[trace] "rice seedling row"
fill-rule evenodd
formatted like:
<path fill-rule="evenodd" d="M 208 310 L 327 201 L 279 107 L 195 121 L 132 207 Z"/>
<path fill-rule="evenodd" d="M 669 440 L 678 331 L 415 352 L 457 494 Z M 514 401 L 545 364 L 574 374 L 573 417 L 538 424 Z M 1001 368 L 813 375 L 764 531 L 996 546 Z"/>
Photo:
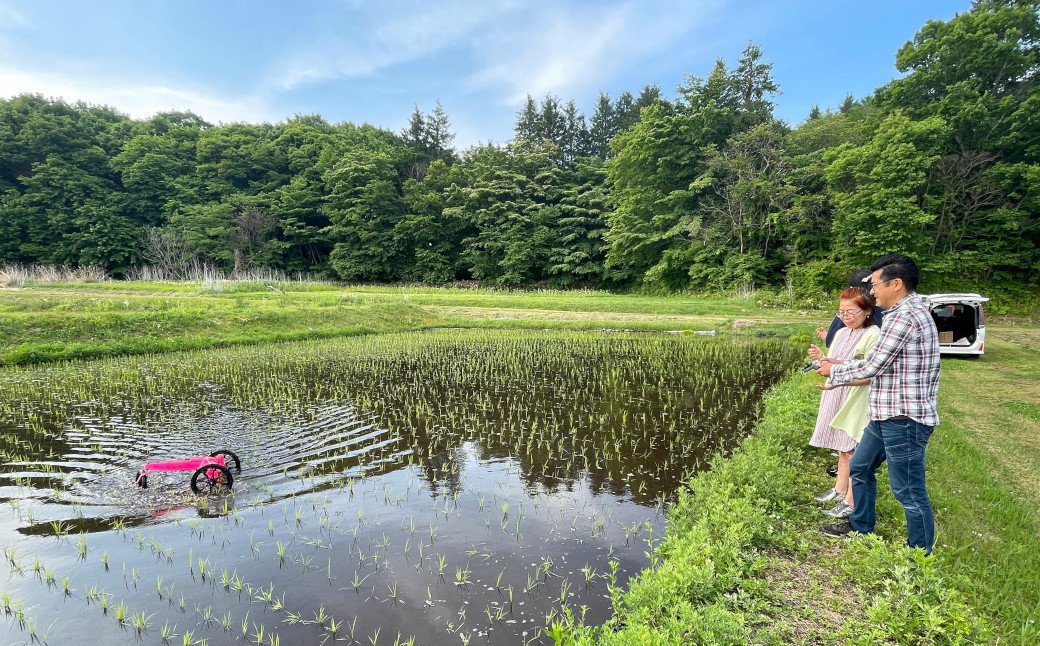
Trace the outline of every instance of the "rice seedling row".
<path fill-rule="evenodd" d="M 51 638 L 88 633 L 103 641 L 127 632 L 153 643 L 322 643 L 331 639 L 361 644 L 551 643 L 544 630 L 565 607 L 594 621 L 605 619 L 618 589 L 652 559 L 667 505 L 681 481 L 744 435 L 756 419 L 761 393 L 795 362 L 797 351 L 780 342 L 651 335 L 438 331 L 12 369 L 0 371 L 0 537 L 9 574 L 4 593 L 26 604 Z M 177 474 L 152 473 L 148 490 L 133 485 L 133 475 L 144 461 L 228 447 L 242 457 L 243 472 L 228 495 L 198 497 Z M 27 623 L 0 605 L 10 631 L 28 640 Z"/>

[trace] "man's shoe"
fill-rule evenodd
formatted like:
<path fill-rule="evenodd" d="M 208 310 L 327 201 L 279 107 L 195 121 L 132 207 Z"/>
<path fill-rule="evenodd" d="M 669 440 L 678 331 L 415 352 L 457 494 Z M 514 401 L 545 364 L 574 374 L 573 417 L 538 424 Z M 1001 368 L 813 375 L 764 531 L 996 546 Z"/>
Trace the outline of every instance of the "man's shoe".
<path fill-rule="evenodd" d="M 822 533 L 826 536 L 834 538 L 844 538 L 856 532 L 848 521 L 837 524 L 825 524 L 821 526 Z"/>
<path fill-rule="evenodd" d="M 845 494 L 841 494 L 832 488 L 819 495 L 814 497 L 814 500 L 818 502 L 828 502 L 842 500 L 845 498 Z"/>
<path fill-rule="evenodd" d="M 841 500 L 834 508 L 827 510 L 823 510 L 822 513 L 836 519 L 848 519 L 854 511 L 854 506 L 849 504 L 846 500 Z"/>
<path fill-rule="evenodd" d="M 828 467 L 827 466 L 826 472 L 828 476 L 832 477 L 836 477 L 837 475 L 837 465 L 832 465 Z"/>

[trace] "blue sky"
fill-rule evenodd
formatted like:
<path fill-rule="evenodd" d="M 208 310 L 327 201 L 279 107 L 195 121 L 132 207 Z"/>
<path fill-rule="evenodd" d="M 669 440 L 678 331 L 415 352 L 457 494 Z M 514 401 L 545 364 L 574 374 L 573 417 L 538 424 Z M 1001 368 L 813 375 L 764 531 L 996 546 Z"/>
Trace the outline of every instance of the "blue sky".
<path fill-rule="evenodd" d="M 330 121 L 366 122 L 397 131 L 404 127 L 415 103 L 426 113 L 439 98 L 452 121 L 459 149 L 483 141 L 506 142 L 511 136 L 516 113 L 529 92 L 538 99 L 550 92 L 591 114 L 600 89 L 612 95 L 656 82 L 669 98 L 686 74 L 705 76 L 719 56 L 732 67 L 749 40 L 761 46 L 783 93 L 775 99 L 777 116 L 794 125 L 803 120 L 813 105 L 835 108 L 849 92 L 859 98 L 896 76 L 895 53 L 929 19 L 947 19 L 970 8 L 969 0 L 842 0 L 552 1 L 512 2 L 302 0 L 292 3 L 267 0 L 142 0 L 78 2 L 47 0 L 0 0 L 0 98 L 27 92 L 109 105 L 137 119 L 165 110 L 192 110 L 210 122 L 277 122 L 296 114 L 318 113 Z"/>

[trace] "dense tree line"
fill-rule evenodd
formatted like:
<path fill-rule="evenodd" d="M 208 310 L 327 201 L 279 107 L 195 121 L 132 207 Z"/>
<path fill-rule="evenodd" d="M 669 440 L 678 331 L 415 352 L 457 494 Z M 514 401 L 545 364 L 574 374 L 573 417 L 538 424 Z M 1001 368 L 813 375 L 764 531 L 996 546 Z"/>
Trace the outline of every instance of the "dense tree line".
<path fill-rule="evenodd" d="M 0 102 L 0 261 L 74 265 L 97 264 L 119 274 L 146 263 L 175 278 L 192 262 L 309 272 L 349 281 L 419 281 L 436 284 L 465 278 L 503 285 L 546 284 L 619 288 L 645 286 L 668 290 L 787 284 L 805 294 L 840 283 L 843 271 L 895 250 L 918 257 L 936 284 L 1007 289 L 1040 281 L 1040 58 L 1040 1 L 981 1 L 949 21 L 930 21 L 896 55 L 900 77 L 859 101 L 849 97 L 836 111 L 815 109 L 795 129 L 774 117 L 772 100 L 780 88 L 759 47 L 750 44 L 732 68 L 720 59 L 706 77 L 687 77 L 670 100 L 654 85 L 613 98 L 601 93 L 591 117 L 554 96 L 528 100 L 517 116 L 514 140 L 457 152 L 449 119 L 439 103 L 426 115 L 418 107 L 401 133 L 350 123 L 330 124 L 319 116 L 298 116 L 278 124 L 211 125 L 191 113 L 163 113 L 145 121 L 132 120 L 111 109 L 26 95 Z"/>

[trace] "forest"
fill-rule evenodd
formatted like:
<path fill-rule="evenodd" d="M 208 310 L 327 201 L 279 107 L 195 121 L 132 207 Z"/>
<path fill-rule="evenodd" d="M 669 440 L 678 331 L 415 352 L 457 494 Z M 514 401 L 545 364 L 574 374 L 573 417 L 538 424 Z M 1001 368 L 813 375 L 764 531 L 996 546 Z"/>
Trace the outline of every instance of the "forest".
<path fill-rule="evenodd" d="M 401 132 L 300 114 L 278 124 L 209 124 L 193 113 L 173 112 L 133 121 L 116 109 L 27 95 L 0 101 L 0 262 L 102 267 L 113 275 L 182 279 L 193 267 L 214 266 L 227 270 L 268 269 L 352 282 L 442 284 L 465 279 L 498 286 L 542 286 L 671 292 L 776 286 L 802 296 L 832 290 L 849 270 L 891 251 L 918 258 L 928 287 L 1017 293 L 1040 285 L 1040 1 L 983 0 L 948 21 L 929 21 L 895 54 L 895 79 L 864 98 L 849 97 L 837 108 L 815 108 L 795 127 L 773 116 L 774 99 L 782 89 L 763 50 L 751 43 L 733 65 L 718 59 L 706 77 L 688 75 L 669 98 L 655 84 L 613 98 L 601 92 L 590 116 L 559 96 L 531 97 L 517 114 L 513 140 L 456 151 L 450 118 L 439 102 L 425 113 L 418 106 Z"/>

